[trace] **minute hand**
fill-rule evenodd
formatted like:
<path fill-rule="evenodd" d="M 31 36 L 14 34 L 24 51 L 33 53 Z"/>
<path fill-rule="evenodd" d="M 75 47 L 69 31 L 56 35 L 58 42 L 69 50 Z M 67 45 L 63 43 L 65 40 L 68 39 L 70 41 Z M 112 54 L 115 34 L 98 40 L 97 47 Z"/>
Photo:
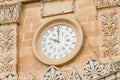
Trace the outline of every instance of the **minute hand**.
<path fill-rule="evenodd" d="M 57 34 L 58 32 L 58 44 L 60 42 L 59 39 L 60 31 L 58 26 Z"/>

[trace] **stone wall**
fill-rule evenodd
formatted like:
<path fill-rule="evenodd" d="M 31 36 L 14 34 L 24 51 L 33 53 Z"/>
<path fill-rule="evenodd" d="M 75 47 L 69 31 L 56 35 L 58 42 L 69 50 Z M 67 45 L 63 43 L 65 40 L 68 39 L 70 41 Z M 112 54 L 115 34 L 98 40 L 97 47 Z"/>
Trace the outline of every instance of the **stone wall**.
<path fill-rule="evenodd" d="M 100 1 L 103 1 L 101 0 L 90 0 L 59 0 L 47 2 L 37 1 L 37 0 L 30 3 L 29 2 L 23 2 L 23 9 L 22 9 L 16 14 L 9 12 L 11 15 L 11 17 L 6 14 L 4 14 L 4 9 L 6 9 L 7 8 L 3 8 L 3 12 L 1 6 L 6 6 L 6 4 L 9 4 L 9 0 L 7 2 L 1 1 L 3 3 L 7 3 L 0 6 L 1 10 L 0 11 L 0 17 L 3 15 L 7 16 L 9 18 L 3 19 L 5 18 L 1 18 L 0 19 L 1 27 L 5 27 L 2 25 L 7 24 L 10 28 L 10 24 L 16 24 L 18 37 L 17 35 L 17 51 L 15 54 L 17 59 L 17 63 L 15 73 L 16 71 L 18 75 L 21 80 L 28 80 L 30 73 L 30 78 L 32 74 L 34 75 L 36 80 L 43 80 L 41 79 L 47 80 L 45 79 L 49 76 L 46 75 L 51 73 L 49 72 L 58 72 L 60 76 L 59 77 L 64 80 L 66 77 L 66 80 L 76 80 L 76 78 L 79 80 L 83 79 L 84 80 L 93 80 L 99 77 L 99 79 L 105 78 L 106 73 L 109 77 L 109 75 L 110 71 L 115 71 L 116 75 L 118 69 L 120 69 L 119 65 L 118 64 L 114 64 L 115 62 L 114 61 L 110 62 L 109 63 L 111 56 L 115 61 L 119 61 L 119 35 L 118 37 L 119 31 L 119 18 L 118 20 L 119 14 L 119 8 L 116 3 L 118 3 L 117 1 L 115 4 L 114 0 L 105 0 L 105 3 Z M 62 65 L 57 66 L 57 67 L 50 65 L 48 65 L 44 64 L 37 59 L 34 54 L 32 45 L 34 36 L 38 29 L 42 27 L 42 26 L 50 21 L 60 18 L 63 18 L 69 20 L 77 22 L 82 29 L 83 30 L 84 38 L 83 42 L 82 47 L 78 53 L 73 59 L 66 63 Z M 108 42 L 112 39 L 110 38 L 114 39 L 115 36 L 115 40 L 112 40 L 114 44 L 113 45 L 112 47 L 109 48 L 109 44 L 110 46 L 113 44 L 110 42 Z M 113 31 L 112 33 L 112 29 L 109 30 L 103 28 L 110 27 L 111 27 L 112 24 Z M 113 34 L 112 37 L 109 37 L 110 35 L 109 34 Z M 22 10 L 21 16 L 20 14 L 19 14 L 21 10 Z M 17 15 L 15 18 L 12 15 Z M 102 65 L 103 62 L 106 66 Z M 108 49 L 104 48 L 107 46 Z M 108 33 L 104 31 L 107 30 Z M 103 43 L 107 41 L 106 44 Z M 112 74 L 110 74 L 110 75 L 114 75 L 114 73 Z M 107 40 L 106 41 L 106 36 L 107 36 Z M 22 1 L 26 1 L 28 0 L 24 0 Z M 113 66 L 109 66 L 109 65 L 109 64 Z M 71 69 L 73 69 L 72 71 L 71 73 Z M 118 1 L 120 0 L 115 0 Z M 112 4 L 113 1 L 113 6 Z M 12 10 L 11 8 L 10 11 Z M 18 24 L 19 21 L 19 26 Z"/>
<path fill-rule="evenodd" d="M 32 45 L 33 37 L 36 31 L 44 24 L 52 20 L 59 18 L 64 18 L 78 22 L 81 27 L 82 27 L 84 35 L 84 41 L 81 49 L 76 57 L 67 63 L 57 67 L 60 68 L 62 70 L 65 75 L 66 79 L 68 79 L 70 74 L 70 70 L 71 70 L 73 66 L 77 67 L 77 68 L 80 73 L 80 75 L 84 75 L 82 73 L 85 63 L 89 60 L 89 58 L 99 59 L 99 49 L 98 40 L 99 36 L 98 35 L 99 29 L 98 24 L 96 7 L 95 6 L 94 1 L 90 0 L 76 0 L 74 4 L 75 4 L 75 10 L 74 12 L 65 14 L 63 13 L 56 15 L 54 15 L 47 17 L 42 18 L 41 13 L 42 13 L 41 10 L 43 7 L 43 3 L 40 2 L 28 4 L 25 4 L 23 9 L 20 21 L 19 29 L 18 34 L 19 32 L 18 41 L 18 47 L 19 59 L 18 70 L 18 74 L 21 76 L 29 74 L 30 72 L 34 74 L 35 77 L 36 75 L 36 80 L 40 79 L 45 71 L 49 66 L 42 63 L 35 58 L 32 48 Z M 56 4 L 60 2 L 61 1 L 55 1 Z M 64 8 L 68 6 L 65 5 L 64 6 Z M 63 0 L 63 5 L 64 3 L 64 1 Z M 65 1 L 69 1 L 67 0 L 65 0 Z M 51 4 L 53 3 L 48 3 Z M 56 7 L 55 9 L 57 9 Z M 57 13 L 56 11 L 55 13 Z"/>

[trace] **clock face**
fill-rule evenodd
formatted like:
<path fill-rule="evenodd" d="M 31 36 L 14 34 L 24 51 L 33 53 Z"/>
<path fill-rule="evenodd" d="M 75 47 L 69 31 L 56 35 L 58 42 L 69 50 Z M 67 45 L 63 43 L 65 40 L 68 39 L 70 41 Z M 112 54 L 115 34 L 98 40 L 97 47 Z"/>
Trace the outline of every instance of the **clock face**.
<path fill-rule="evenodd" d="M 55 59 L 60 59 L 65 57 L 70 54 L 75 47 L 76 46 L 76 42 L 77 38 L 76 39 L 76 34 L 73 29 L 68 26 L 64 25 L 58 25 L 54 26 L 46 31 L 43 36 L 40 45 L 41 43 L 41 47 L 42 51 L 46 57 L 47 56 L 48 58 Z"/>
<path fill-rule="evenodd" d="M 33 50 L 36 57 L 39 61 L 45 64 L 50 65 L 61 65 L 69 61 L 75 57 L 76 55 L 80 53 L 80 50 L 82 46 L 83 40 L 83 32 L 81 27 L 79 23 L 74 20 L 71 19 L 71 20 L 61 18 L 59 19 L 55 19 L 41 26 L 35 34 L 34 38 L 33 39 Z"/>

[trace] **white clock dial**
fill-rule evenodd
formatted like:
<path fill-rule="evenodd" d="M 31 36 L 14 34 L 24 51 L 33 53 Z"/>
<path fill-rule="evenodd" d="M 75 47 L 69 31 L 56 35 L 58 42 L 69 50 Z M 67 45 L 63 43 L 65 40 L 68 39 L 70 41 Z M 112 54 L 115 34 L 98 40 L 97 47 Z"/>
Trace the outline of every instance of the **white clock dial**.
<path fill-rule="evenodd" d="M 56 26 L 55 26 L 46 31 L 42 38 L 41 45 L 42 50 L 45 55 L 49 58 L 54 59 L 60 59 L 65 57 L 70 54 L 75 47 L 76 43 L 76 34 L 73 29 L 65 25 L 58 25 Z"/>

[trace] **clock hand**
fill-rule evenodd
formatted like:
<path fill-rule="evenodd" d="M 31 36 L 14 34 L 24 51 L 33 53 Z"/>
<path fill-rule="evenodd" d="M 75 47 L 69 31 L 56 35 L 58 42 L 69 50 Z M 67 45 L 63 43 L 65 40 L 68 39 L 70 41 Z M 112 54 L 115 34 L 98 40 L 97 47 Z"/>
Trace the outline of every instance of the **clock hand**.
<path fill-rule="evenodd" d="M 59 39 L 60 31 L 58 26 L 57 35 L 58 33 L 58 44 L 60 42 Z"/>
<path fill-rule="evenodd" d="M 53 39 L 51 38 L 49 39 L 55 42 L 59 43 L 60 42 L 56 39 Z"/>

